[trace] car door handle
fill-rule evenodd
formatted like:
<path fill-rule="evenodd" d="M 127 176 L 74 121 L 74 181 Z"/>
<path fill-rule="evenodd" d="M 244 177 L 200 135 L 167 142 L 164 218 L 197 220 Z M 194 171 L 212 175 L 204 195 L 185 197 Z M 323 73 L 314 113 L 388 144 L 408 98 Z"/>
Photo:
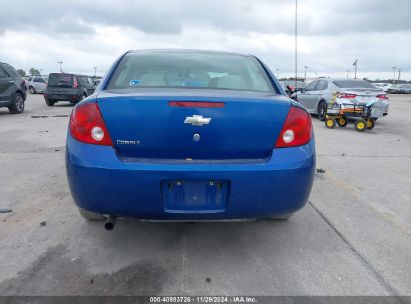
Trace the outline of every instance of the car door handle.
<path fill-rule="evenodd" d="M 12 80 L 10 80 L 9 83 L 14 83 L 14 81 Z"/>

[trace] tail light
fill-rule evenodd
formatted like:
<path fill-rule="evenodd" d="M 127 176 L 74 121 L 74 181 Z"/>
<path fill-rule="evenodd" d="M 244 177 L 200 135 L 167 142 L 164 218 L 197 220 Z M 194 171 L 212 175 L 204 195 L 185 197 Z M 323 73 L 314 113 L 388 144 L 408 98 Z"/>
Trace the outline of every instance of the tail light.
<path fill-rule="evenodd" d="M 355 94 L 342 93 L 337 97 L 340 98 L 344 98 L 353 99 L 357 97 L 357 95 Z"/>
<path fill-rule="evenodd" d="M 311 118 L 310 114 L 306 111 L 300 108 L 292 106 L 288 114 L 285 122 L 279 137 L 277 141 L 275 146 L 276 148 L 291 147 L 299 146 L 307 144 L 310 140 L 312 136 L 312 125 Z"/>
<path fill-rule="evenodd" d="M 75 107 L 70 117 L 70 121 L 69 126 L 70 132 L 73 138 L 84 143 L 100 145 L 111 146 L 113 145 L 106 126 L 97 103 L 86 103 Z"/>
<path fill-rule="evenodd" d="M 79 86 L 78 83 L 77 79 L 74 75 L 73 78 L 73 87 L 76 88 Z"/>
<path fill-rule="evenodd" d="M 383 99 L 388 100 L 388 95 L 386 94 L 382 94 L 375 96 L 380 99 Z"/>

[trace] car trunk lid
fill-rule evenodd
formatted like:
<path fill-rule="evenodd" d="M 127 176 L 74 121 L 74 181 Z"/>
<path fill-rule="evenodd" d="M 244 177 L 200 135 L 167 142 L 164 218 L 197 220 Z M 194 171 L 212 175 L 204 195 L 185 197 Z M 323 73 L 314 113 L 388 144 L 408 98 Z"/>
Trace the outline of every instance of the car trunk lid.
<path fill-rule="evenodd" d="M 268 157 L 271 153 L 289 110 L 291 103 L 287 97 L 272 94 L 224 90 L 174 89 L 140 89 L 138 94 L 133 91 L 120 93 L 115 90 L 100 92 L 97 98 L 99 106 L 116 149 L 120 157 L 129 158 L 183 159 L 201 160 L 236 159 L 255 159 Z M 203 106 L 196 106 L 199 102 Z"/>
<path fill-rule="evenodd" d="M 367 89 L 355 88 L 345 88 L 342 92 L 342 93 L 350 95 L 355 95 L 355 98 L 352 98 L 352 100 L 359 104 L 367 104 L 370 102 L 374 102 L 378 100 L 380 98 L 376 97 L 380 95 L 385 95 L 386 93 L 378 89 L 371 89 L 365 88 Z"/>

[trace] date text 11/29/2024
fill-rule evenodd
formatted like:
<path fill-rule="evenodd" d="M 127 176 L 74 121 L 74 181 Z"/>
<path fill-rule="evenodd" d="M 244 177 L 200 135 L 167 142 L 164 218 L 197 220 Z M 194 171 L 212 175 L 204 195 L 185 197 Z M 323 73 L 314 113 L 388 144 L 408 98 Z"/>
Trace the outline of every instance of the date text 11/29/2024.
<path fill-rule="evenodd" d="M 163 297 L 160 296 L 156 297 L 150 297 L 150 303 L 259 303 L 255 297 L 241 296 L 163 296 Z"/>

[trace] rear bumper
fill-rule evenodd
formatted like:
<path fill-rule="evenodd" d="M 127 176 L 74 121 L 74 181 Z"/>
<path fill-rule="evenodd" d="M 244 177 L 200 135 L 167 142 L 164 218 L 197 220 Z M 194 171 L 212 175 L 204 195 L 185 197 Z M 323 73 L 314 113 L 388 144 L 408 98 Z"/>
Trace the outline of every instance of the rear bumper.
<path fill-rule="evenodd" d="M 66 166 L 69 185 L 75 203 L 80 207 L 93 212 L 144 219 L 165 220 L 212 220 L 235 219 L 267 217 L 295 212 L 304 206 L 308 199 L 312 187 L 315 165 L 315 152 L 314 139 L 307 145 L 294 148 L 275 149 L 270 160 L 265 163 L 251 164 L 185 164 L 133 163 L 121 161 L 112 147 L 84 144 L 74 140 L 68 133 L 66 155 Z M 161 186 L 163 182 L 169 180 L 220 180 L 227 181 L 229 186 L 224 210 L 209 212 L 203 212 L 193 211 L 189 209 L 176 212 L 168 212 L 164 204 Z"/>
<path fill-rule="evenodd" d="M 74 92 L 56 93 L 50 92 L 46 90 L 46 91 L 43 92 L 44 98 L 50 101 L 64 101 L 77 102 L 81 100 L 82 92 Z"/>

